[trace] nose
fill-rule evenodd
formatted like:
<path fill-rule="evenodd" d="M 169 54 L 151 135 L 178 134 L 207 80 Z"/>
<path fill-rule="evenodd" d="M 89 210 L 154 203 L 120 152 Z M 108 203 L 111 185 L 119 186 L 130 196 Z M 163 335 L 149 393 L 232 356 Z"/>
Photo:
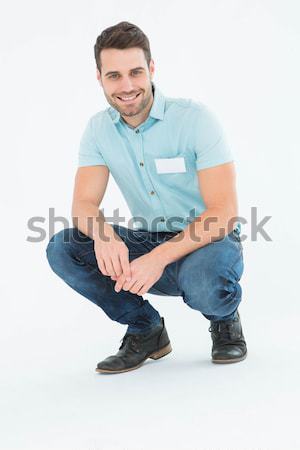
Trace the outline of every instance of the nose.
<path fill-rule="evenodd" d="M 123 77 L 118 87 L 119 87 L 118 91 L 120 95 L 127 95 L 133 93 L 135 93 L 135 88 L 134 90 L 133 84 L 130 78 L 128 77 Z"/>

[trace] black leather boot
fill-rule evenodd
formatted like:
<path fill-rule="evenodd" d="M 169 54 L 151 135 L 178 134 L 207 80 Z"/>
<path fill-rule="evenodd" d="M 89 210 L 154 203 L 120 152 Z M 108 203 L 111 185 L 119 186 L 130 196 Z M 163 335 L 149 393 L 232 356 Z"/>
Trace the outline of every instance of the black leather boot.
<path fill-rule="evenodd" d="M 116 355 L 109 356 L 104 360 L 97 364 L 96 372 L 105 373 L 118 373 L 133 370 L 139 367 L 149 358 L 154 359 L 158 359 L 166 355 L 172 351 L 172 349 L 164 323 L 164 318 L 161 318 L 161 323 L 148 333 L 144 334 L 134 334 L 126 333 L 122 340 L 122 343 Z"/>
<path fill-rule="evenodd" d="M 240 361 L 246 358 L 247 354 L 247 348 L 243 333 L 239 314 L 237 310 L 237 317 L 231 320 L 211 322 L 211 325 L 209 329 L 213 341 L 212 352 L 212 362 L 217 363 L 231 363 Z"/>

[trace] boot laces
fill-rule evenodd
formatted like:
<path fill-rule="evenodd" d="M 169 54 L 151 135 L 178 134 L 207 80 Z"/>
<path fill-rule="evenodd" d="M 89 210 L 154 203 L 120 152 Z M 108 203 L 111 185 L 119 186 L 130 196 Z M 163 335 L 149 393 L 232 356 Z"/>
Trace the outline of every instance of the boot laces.
<path fill-rule="evenodd" d="M 119 346 L 119 350 L 123 348 L 126 345 L 133 350 L 137 352 L 139 351 L 138 345 L 137 345 L 140 339 L 140 337 L 134 334 L 127 333 L 120 341 L 121 342 L 122 340 L 122 343 L 120 347 Z"/>
<path fill-rule="evenodd" d="M 209 327 L 209 332 L 211 332 L 214 339 L 217 339 L 219 343 L 225 344 L 232 344 L 232 341 L 240 337 L 240 334 L 235 331 L 233 321 L 224 321 L 226 322 L 219 321 L 221 322 L 217 322 Z"/>

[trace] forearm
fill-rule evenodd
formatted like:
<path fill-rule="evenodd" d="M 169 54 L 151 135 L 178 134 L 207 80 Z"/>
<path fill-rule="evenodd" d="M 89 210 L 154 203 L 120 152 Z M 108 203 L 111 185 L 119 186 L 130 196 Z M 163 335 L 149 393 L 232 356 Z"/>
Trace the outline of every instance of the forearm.
<path fill-rule="evenodd" d="M 84 201 L 77 201 L 72 207 L 72 217 L 73 225 L 80 230 L 80 231 L 94 240 L 100 240 L 104 238 L 107 240 L 111 235 L 114 231 L 112 226 L 105 222 L 105 218 L 102 212 L 99 207 L 91 203 Z"/>
<path fill-rule="evenodd" d="M 218 207 L 208 209 L 198 217 L 182 231 L 172 238 L 152 250 L 152 253 L 157 257 L 162 259 L 166 266 L 201 247 L 221 238 L 231 232 L 234 228 L 235 223 L 234 219 L 238 216 L 236 211 L 229 207 L 227 208 L 223 207 L 217 208 Z"/>

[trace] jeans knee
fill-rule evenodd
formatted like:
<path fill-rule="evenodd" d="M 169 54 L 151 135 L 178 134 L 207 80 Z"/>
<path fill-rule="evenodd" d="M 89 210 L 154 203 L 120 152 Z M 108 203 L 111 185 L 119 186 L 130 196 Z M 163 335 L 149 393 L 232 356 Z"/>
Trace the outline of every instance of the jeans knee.
<path fill-rule="evenodd" d="M 53 235 L 49 241 L 46 248 L 46 256 L 50 266 L 53 270 L 59 263 L 61 261 L 65 258 L 66 254 L 66 247 L 70 242 L 70 238 L 72 234 L 72 228 L 67 228 L 62 230 L 61 230 Z"/>
<path fill-rule="evenodd" d="M 212 314 L 213 304 L 212 300 L 213 299 L 208 296 L 203 296 L 200 291 L 196 294 L 193 294 L 189 293 L 183 297 L 183 299 L 186 305 L 193 309 L 208 315 Z"/>
<path fill-rule="evenodd" d="M 223 280 L 218 283 L 213 286 L 212 285 L 210 290 L 204 289 L 199 289 L 198 292 L 192 291 L 185 293 L 184 301 L 189 307 L 202 313 L 208 315 L 224 316 L 227 315 L 229 310 L 232 311 L 237 307 L 241 300 L 242 293 L 242 289 L 238 281 L 230 282 Z"/>
<path fill-rule="evenodd" d="M 189 270 L 185 270 L 180 273 L 180 284 L 184 294 L 184 301 L 188 306 L 205 314 L 221 316 L 226 315 L 226 310 L 231 309 L 241 301 L 242 290 L 239 282 L 243 269 L 243 262 L 241 258 L 230 267 L 223 265 L 219 263 L 211 265 L 188 267 Z"/>

